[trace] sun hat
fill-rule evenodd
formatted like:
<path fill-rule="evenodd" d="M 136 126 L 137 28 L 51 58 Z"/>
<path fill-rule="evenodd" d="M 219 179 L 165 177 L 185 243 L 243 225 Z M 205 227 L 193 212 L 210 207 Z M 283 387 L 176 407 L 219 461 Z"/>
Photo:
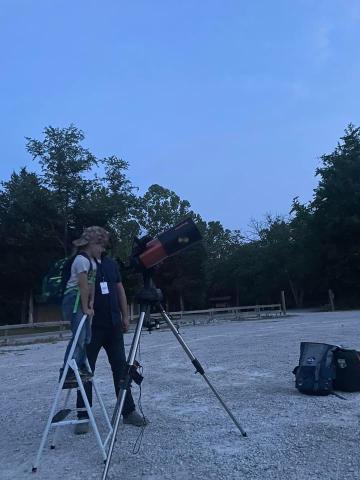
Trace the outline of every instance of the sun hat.
<path fill-rule="evenodd" d="M 84 246 L 90 244 L 101 244 L 105 246 L 108 243 L 110 234 L 104 228 L 97 226 L 92 226 L 85 228 L 81 236 L 77 239 L 72 242 L 76 247 Z"/>

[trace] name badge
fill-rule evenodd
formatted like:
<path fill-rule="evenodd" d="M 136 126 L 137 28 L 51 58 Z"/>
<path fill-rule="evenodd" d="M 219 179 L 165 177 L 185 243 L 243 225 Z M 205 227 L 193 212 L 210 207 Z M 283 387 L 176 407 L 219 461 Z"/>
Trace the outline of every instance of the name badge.
<path fill-rule="evenodd" d="M 104 295 L 107 294 L 109 294 L 108 283 L 106 282 L 100 282 L 101 293 Z"/>

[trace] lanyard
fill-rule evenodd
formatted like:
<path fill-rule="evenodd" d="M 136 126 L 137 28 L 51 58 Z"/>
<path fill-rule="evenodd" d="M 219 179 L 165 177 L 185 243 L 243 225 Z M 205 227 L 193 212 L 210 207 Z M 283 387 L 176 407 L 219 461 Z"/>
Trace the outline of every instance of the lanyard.
<path fill-rule="evenodd" d="M 109 291 L 108 283 L 105 278 L 102 262 L 98 262 L 97 260 L 97 268 L 99 272 L 99 277 L 98 277 L 100 281 L 97 284 L 96 288 L 100 288 L 101 294 L 104 295 L 109 295 L 110 292 Z"/>
<path fill-rule="evenodd" d="M 106 281 L 105 278 L 102 262 L 96 259 L 97 268 L 99 273 L 100 282 L 104 282 Z"/>

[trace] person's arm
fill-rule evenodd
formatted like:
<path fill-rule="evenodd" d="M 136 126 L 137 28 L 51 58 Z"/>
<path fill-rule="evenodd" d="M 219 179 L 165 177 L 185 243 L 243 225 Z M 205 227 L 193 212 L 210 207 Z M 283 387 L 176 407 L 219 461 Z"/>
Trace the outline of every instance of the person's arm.
<path fill-rule="evenodd" d="M 89 288 L 87 272 L 80 272 L 78 275 L 80 295 L 81 305 L 83 313 L 87 315 L 92 316 L 94 315 L 94 311 L 90 302 L 91 289 Z"/>
<path fill-rule="evenodd" d="M 90 285 L 88 282 L 89 297 L 88 295 L 89 301 L 89 305 L 90 309 L 94 310 L 95 289 L 95 283 L 91 283 Z"/>
<path fill-rule="evenodd" d="M 127 305 L 127 300 L 125 291 L 122 282 L 118 282 L 120 283 L 116 283 L 116 287 L 119 299 L 121 312 L 122 314 L 122 319 L 123 327 L 125 332 L 128 330 L 129 326 L 128 310 Z"/>

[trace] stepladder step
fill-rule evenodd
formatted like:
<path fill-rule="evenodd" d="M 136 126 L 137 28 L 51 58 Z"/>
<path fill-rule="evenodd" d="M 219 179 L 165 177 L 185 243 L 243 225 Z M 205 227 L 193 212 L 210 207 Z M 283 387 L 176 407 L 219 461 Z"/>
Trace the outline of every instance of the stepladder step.
<path fill-rule="evenodd" d="M 63 390 L 79 388 L 79 386 L 76 377 L 73 377 L 65 379 L 65 381 L 62 388 Z M 87 383 L 91 383 L 92 379 L 92 378 L 87 377 L 82 379 L 84 385 Z"/>

